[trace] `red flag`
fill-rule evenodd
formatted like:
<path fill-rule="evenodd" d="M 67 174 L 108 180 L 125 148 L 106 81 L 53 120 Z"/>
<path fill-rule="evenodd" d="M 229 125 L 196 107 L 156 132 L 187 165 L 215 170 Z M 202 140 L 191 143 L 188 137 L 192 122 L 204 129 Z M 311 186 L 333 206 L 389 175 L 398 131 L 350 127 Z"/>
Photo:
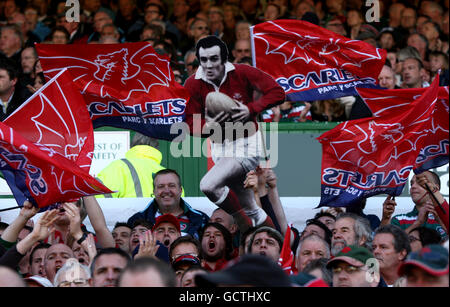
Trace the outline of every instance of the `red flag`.
<path fill-rule="evenodd" d="M 282 247 L 279 260 L 278 263 L 282 268 L 288 275 L 295 274 L 297 273 L 297 268 L 296 270 L 295 264 L 294 255 L 291 249 L 291 227 L 287 225 L 287 228 Z"/>
<path fill-rule="evenodd" d="M 94 149 L 93 132 L 92 126 L 86 106 L 80 93 L 73 88 L 71 78 L 65 69 L 40 89 L 2 123 L 0 132 L 1 136 L 0 147 L 0 166 L 11 189 L 20 206 L 27 199 L 42 208 L 61 201 L 66 201 L 83 196 L 112 192 L 88 174 Z"/>
<path fill-rule="evenodd" d="M 171 140 L 178 135 L 170 133 L 171 124 L 184 121 L 184 112 L 189 96 L 187 91 L 175 81 L 173 73 L 170 67 L 170 60 L 157 54 L 149 43 L 143 42 L 138 43 L 71 45 L 60 45 L 38 44 L 36 46 L 41 64 L 47 77 L 52 77 L 61 70 L 67 67 L 80 91 L 86 99 L 94 127 L 109 126 L 135 130 L 152 137 Z"/>
<path fill-rule="evenodd" d="M 439 107 L 438 96 L 439 85 L 438 77 L 420 98 L 410 103 L 408 108 L 401 112 L 386 112 L 383 116 L 360 119 L 346 122 L 323 134 L 318 139 L 323 145 L 322 166 L 322 186 L 320 206 L 349 206 L 358 202 L 362 198 L 380 194 L 400 195 L 409 175 L 410 171 L 414 169 L 416 161 L 421 152 L 427 145 L 427 139 L 435 132 L 433 117 Z M 446 139 L 448 145 L 448 129 Z"/>
<path fill-rule="evenodd" d="M 84 99 L 77 89 L 73 86 L 72 77 L 68 71 L 64 69 L 32 96 L 3 122 L 31 142 L 38 146 L 43 145 L 50 150 L 63 156 L 71 160 L 88 173 L 91 165 L 94 148 L 94 139 L 92 123 Z"/>
<path fill-rule="evenodd" d="M 0 167 L 19 205 L 22 205 L 26 198 L 36 205 L 41 208 L 57 203 L 84 196 L 105 193 L 111 193 L 111 191 L 92 177 L 84 170 L 80 168 L 73 162 L 49 148 L 43 145 L 38 146 L 32 143 L 9 127 L 0 121 Z"/>
<path fill-rule="evenodd" d="M 424 146 L 415 162 L 414 169 L 416 173 L 432 168 L 438 167 L 447 164 L 449 160 L 449 89 L 448 87 L 439 87 L 438 96 L 438 100 L 436 104 L 436 109 L 433 113 L 431 119 L 431 130 L 425 141 Z M 403 113 L 407 111 L 413 101 L 419 98 L 426 90 L 426 88 L 379 90 L 373 89 L 357 88 L 358 93 L 371 110 L 375 117 L 382 117 L 391 112 Z"/>
<path fill-rule="evenodd" d="M 254 65 L 271 75 L 284 89 L 288 97 L 293 101 L 306 101 L 330 99 L 357 94 L 353 87 L 360 85 L 375 86 L 380 71 L 385 61 L 387 52 L 362 41 L 352 40 L 328 30 L 305 21 L 293 20 L 276 20 L 259 24 L 251 27 L 251 35 L 253 46 L 253 53 Z"/>

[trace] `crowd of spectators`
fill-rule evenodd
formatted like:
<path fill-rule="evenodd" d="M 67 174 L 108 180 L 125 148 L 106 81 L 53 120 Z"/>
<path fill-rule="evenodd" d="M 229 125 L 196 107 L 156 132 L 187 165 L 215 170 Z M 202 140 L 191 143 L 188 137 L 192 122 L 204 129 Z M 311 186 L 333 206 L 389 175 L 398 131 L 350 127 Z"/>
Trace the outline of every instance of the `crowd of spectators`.
<path fill-rule="evenodd" d="M 388 197 L 382 206 L 381 219 L 365 215 L 361 209 L 331 208 L 311 217 L 304 229 L 289 228 L 277 191 L 276 176 L 271 169 L 250 171 L 243 186 L 254 191 L 256 201 L 273 220 L 275 227 L 264 226 L 241 231 L 231 215 L 218 208 L 210 217 L 182 199 L 181 177 L 174 171 L 165 168 L 153 176 L 153 200 L 146 209 L 117 223 L 112 231 L 107 228 L 102 210 L 94 197 L 84 197 L 76 203 L 65 203 L 52 210 L 45 211 L 35 223 L 31 222 L 38 210 L 26 202 L 14 222 L 0 224 L 0 286 L 31 286 L 60 287 L 77 286 L 112 287 L 147 286 L 183 287 L 196 286 L 365 286 L 448 286 L 448 205 L 441 195 L 439 178 L 430 172 L 415 176 L 411 184 L 412 212 L 394 216 L 396 201 Z M 199 67 L 193 47 L 199 39 L 209 34 L 218 35 L 229 47 L 232 62 L 251 63 L 250 25 L 285 17 L 306 20 L 353 39 L 361 40 L 388 50 L 388 60 L 380 73 L 379 84 L 387 88 L 413 88 L 429 86 L 439 69 L 448 71 L 448 1 L 380 1 L 380 22 L 366 23 L 365 1 L 351 0 L 240 0 L 175 0 L 171 1 L 151 0 L 81 1 L 80 22 L 66 21 L 68 9 L 62 0 L 7 0 L 0 2 L 0 96 L 1 102 L 0 121 L 6 117 L 45 82 L 33 43 L 38 42 L 53 44 L 98 44 L 146 41 L 152 44 L 156 51 L 169 57 L 175 74 L 181 84 Z M 368 115 L 357 96 L 314 102 L 288 102 L 267 111 L 263 118 L 268 121 L 341 121 Z M 289 246 L 295 257 L 290 271 L 278 263 L 285 245 Z M 95 231 L 88 232 L 82 222 L 88 217 Z"/>
<path fill-rule="evenodd" d="M 199 64 L 195 57 L 195 43 L 201 38 L 210 34 L 220 37 L 229 46 L 231 62 L 252 64 L 252 58 L 249 27 L 265 21 L 287 18 L 305 20 L 352 39 L 361 40 L 388 51 L 388 60 L 379 77 L 380 86 L 387 88 L 427 87 L 435 77 L 438 71 L 442 71 L 442 84 L 448 84 L 449 16 L 449 1 L 424 1 L 420 0 L 400 1 L 377 1 L 378 19 L 369 18 L 373 7 L 360 0 L 146 0 L 80 0 L 79 21 L 68 21 L 66 17 L 75 14 L 62 0 L 5 0 L 0 2 L 0 48 L 1 60 L 0 71 L 8 71 L 10 82 L 2 87 L 0 94 L 2 105 L 0 121 L 44 83 L 36 51 L 33 47 L 34 43 L 66 44 L 95 43 L 102 44 L 147 41 L 161 54 L 168 56 L 177 81 L 183 84 L 186 79 L 194 73 Z M 369 111 L 361 103 L 359 97 L 351 96 L 329 100 L 303 102 L 290 101 L 264 112 L 261 117 L 265 122 L 343 121 L 367 116 Z M 11 59 L 16 69 L 10 68 L 3 59 Z M 11 98 L 13 90 L 16 94 Z"/>
<path fill-rule="evenodd" d="M 11 224 L 0 222 L 0 286 L 71 287 L 188 287 L 241 286 L 324 287 L 449 286 L 448 256 L 448 204 L 439 192 L 441 183 L 435 174 L 429 171 L 413 177 L 411 199 L 414 206 L 410 213 L 394 215 L 396 202 L 389 196 L 382 205 L 381 217 L 364 215 L 363 210 L 336 208 L 323 209 L 308 220 L 303 230 L 289 225 L 277 192 L 276 175 L 269 169 L 248 172 L 245 186 L 255 192 L 255 196 L 276 226 L 250 227 L 244 231 L 230 214 L 219 208 L 209 216 L 195 208 L 195 203 L 189 205 L 182 197 L 182 184 L 176 170 L 164 169 L 156 173 L 153 184 L 155 197 L 147 209 L 117 222 L 111 232 L 106 225 L 104 214 L 95 197 L 84 197 L 76 202 L 67 202 L 43 213 L 33 222 L 33 218 L 40 210 L 27 201 Z M 88 231 L 82 222 L 85 218 L 89 219 L 94 231 Z"/>

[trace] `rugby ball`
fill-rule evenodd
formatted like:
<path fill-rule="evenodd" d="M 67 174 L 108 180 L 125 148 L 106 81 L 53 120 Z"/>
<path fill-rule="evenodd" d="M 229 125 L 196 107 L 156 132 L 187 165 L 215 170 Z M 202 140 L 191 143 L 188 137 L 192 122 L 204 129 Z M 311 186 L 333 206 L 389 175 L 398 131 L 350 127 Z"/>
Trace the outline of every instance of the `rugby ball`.
<path fill-rule="evenodd" d="M 213 91 L 215 92 L 210 92 L 206 97 L 205 105 L 208 112 L 208 115 L 213 117 L 215 116 L 219 113 L 223 111 L 227 113 L 231 113 L 231 109 L 234 107 L 238 106 L 238 105 L 232 98 L 225 94 L 218 92 Z"/>

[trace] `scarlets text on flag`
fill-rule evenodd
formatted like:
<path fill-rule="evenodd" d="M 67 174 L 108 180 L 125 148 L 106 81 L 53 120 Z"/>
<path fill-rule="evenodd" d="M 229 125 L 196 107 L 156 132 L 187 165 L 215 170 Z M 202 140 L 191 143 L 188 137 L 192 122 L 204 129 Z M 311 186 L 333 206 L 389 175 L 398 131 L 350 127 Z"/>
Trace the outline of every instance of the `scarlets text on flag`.
<path fill-rule="evenodd" d="M 418 173 L 429 169 L 438 167 L 449 163 L 449 89 L 447 85 L 446 87 L 439 87 L 438 94 L 438 100 L 436 103 L 436 108 L 431 119 L 431 129 L 430 133 L 427 137 L 423 148 L 418 156 L 414 166 L 414 172 Z M 424 88 L 382 90 L 362 88 L 357 88 L 358 94 L 368 106 L 375 117 L 382 117 L 391 112 L 396 112 L 400 113 L 405 112 L 413 101 L 419 98 L 427 90 Z"/>
<path fill-rule="evenodd" d="M 184 111 L 189 98 L 188 92 L 179 84 L 175 81 L 169 59 L 156 53 L 149 43 L 143 42 L 137 43 L 72 45 L 59 45 L 37 44 L 36 48 L 46 77 L 52 77 L 66 66 L 73 77 L 73 81 L 85 98 L 94 127 L 109 126 L 134 130 L 146 135 L 156 138 L 170 140 L 177 136 L 170 133 L 171 124 L 184 121 Z"/>
<path fill-rule="evenodd" d="M 410 103 L 404 112 L 388 112 L 380 117 L 365 118 L 346 122 L 323 134 L 318 139 L 322 145 L 321 198 L 319 206 L 329 206 L 344 207 L 357 205 L 361 199 L 379 194 L 400 195 L 411 171 L 416 167 L 416 162 L 423 149 L 428 145 L 427 141 L 430 137 L 435 142 L 433 135 L 437 130 L 436 121 L 432 121 L 434 117 L 446 116 L 448 122 L 448 114 L 439 114 L 437 111 L 439 107 L 438 93 L 439 89 L 438 80 L 435 80 L 431 86 L 416 100 Z M 448 128 L 445 137 L 448 145 Z"/>
<path fill-rule="evenodd" d="M 380 71 L 385 61 L 387 52 L 362 41 L 349 39 L 328 30 L 305 21 L 293 20 L 276 20 L 259 24 L 251 27 L 252 48 L 254 65 L 272 76 L 284 89 L 289 100 L 294 101 L 308 101 L 330 99 L 357 94 L 354 86 L 363 86 L 374 87 Z"/>
<path fill-rule="evenodd" d="M 20 207 L 26 199 L 41 208 L 62 201 L 67 201 L 83 196 L 111 192 L 88 174 L 91 163 L 94 145 L 92 124 L 84 101 L 78 90 L 72 86 L 72 79 L 67 70 L 63 70 L 34 94 L 2 123 L 0 145 L 0 167 Z"/>

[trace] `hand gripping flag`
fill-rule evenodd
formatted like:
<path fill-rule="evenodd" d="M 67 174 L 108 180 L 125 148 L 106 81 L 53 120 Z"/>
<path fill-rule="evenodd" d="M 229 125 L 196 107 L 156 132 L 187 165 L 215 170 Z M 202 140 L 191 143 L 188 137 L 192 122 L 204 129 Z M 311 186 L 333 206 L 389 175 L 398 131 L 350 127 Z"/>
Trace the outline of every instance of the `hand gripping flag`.
<path fill-rule="evenodd" d="M 83 196 L 112 192 L 88 174 L 94 149 L 92 125 L 86 106 L 78 90 L 72 87 L 72 80 L 65 69 L 47 83 L 1 124 L 0 135 L 0 167 L 20 207 L 26 199 L 42 208 L 58 202 L 71 200 Z"/>
<path fill-rule="evenodd" d="M 428 169 L 435 168 L 449 163 L 449 89 L 447 85 L 446 87 L 439 87 L 438 94 L 438 100 L 436 103 L 436 108 L 431 119 L 431 133 L 427 136 L 424 147 L 417 158 L 414 167 L 414 172 L 419 173 Z M 426 90 L 426 88 L 403 89 L 383 90 L 361 88 L 357 88 L 358 93 L 371 110 L 375 117 L 382 117 L 391 112 L 401 113 L 406 111 L 412 102 L 420 97 Z"/>
<path fill-rule="evenodd" d="M 330 99 L 352 95 L 356 95 L 355 86 L 362 86 L 375 87 L 376 81 L 385 61 L 387 52 L 383 49 L 375 48 L 369 44 L 358 40 L 352 40 L 305 21 L 293 20 L 276 20 L 259 24 L 251 27 L 252 48 L 254 65 L 272 76 L 285 90 L 288 100 L 295 101 L 308 101 Z"/>
<path fill-rule="evenodd" d="M 280 256 L 278 263 L 285 272 L 289 275 L 296 274 L 297 270 L 295 266 L 294 255 L 291 249 L 291 228 L 288 224 L 284 239 L 283 244 L 281 251 Z"/>
<path fill-rule="evenodd" d="M 172 124 L 184 121 L 184 111 L 190 95 L 181 85 L 176 82 L 168 59 L 157 54 L 149 43 L 143 42 L 137 43 L 111 44 L 59 45 L 39 44 L 35 45 L 46 77 L 52 77 L 66 66 L 73 77 L 73 81 L 85 98 L 94 127 L 109 126 L 133 130 L 155 138 L 171 140 L 178 135 L 169 133 Z"/>
<path fill-rule="evenodd" d="M 414 101 L 402 112 L 388 112 L 382 116 L 360 119 L 346 122 L 323 134 L 318 139 L 322 144 L 321 200 L 319 206 L 347 207 L 358 204 L 361 199 L 379 194 L 400 195 L 411 171 L 417 166 L 416 162 L 421 153 L 428 145 L 427 141 L 430 137 L 435 142 L 434 134 L 440 129 L 433 119 L 439 108 L 438 93 L 439 89 L 437 77 L 430 88 L 426 90 L 421 97 Z M 448 127 L 445 137 L 448 143 Z"/>

